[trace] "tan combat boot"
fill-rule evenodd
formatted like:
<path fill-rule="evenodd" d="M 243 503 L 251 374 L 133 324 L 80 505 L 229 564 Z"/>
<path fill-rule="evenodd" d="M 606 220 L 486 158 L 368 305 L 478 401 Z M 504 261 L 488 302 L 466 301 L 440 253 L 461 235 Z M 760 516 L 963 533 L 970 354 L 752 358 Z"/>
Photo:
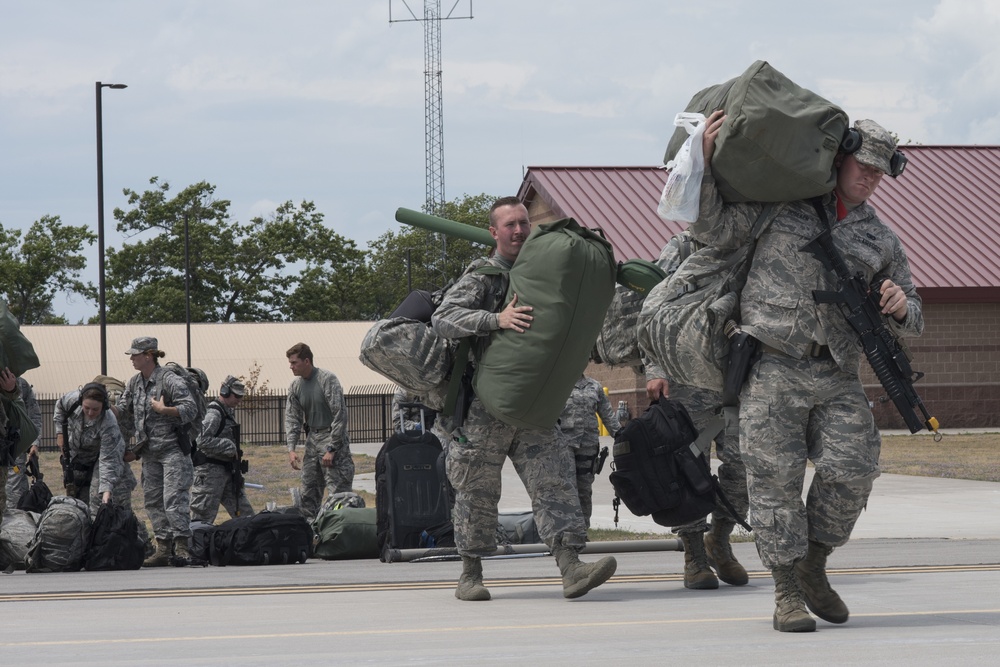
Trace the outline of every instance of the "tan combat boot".
<path fill-rule="evenodd" d="M 825 569 L 827 557 L 833 549 L 817 542 L 809 541 L 807 555 L 795 564 L 795 573 L 809 610 L 825 621 L 837 624 L 845 623 L 849 617 L 849 610 L 836 592 L 830 586 Z"/>
<path fill-rule="evenodd" d="M 772 573 L 775 584 L 775 597 L 776 607 L 773 618 L 773 628 L 781 632 L 813 632 L 816 628 L 816 623 L 806 610 L 794 571 L 794 565 L 786 565 L 773 568 Z"/>
<path fill-rule="evenodd" d="M 488 589 L 483 585 L 483 573 L 481 559 L 467 556 L 462 556 L 463 569 L 455 593 L 457 599 L 465 601 L 487 601 L 491 599 L 491 595 Z"/>
<path fill-rule="evenodd" d="M 704 533 L 685 533 L 680 536 L 683 543 L 685 563 L 684 574 L 684 584 L 685 588 L 698 590 L 715 589 L 719 587 L 718 579 L 709 566 L 708 559 L 705 548 Z"/>
<path fill-rule="evenodd" d="M 579 597 L 607 581 L 616 572 L 617 562 L 613 557 L 606 557 L 595 563 L 584 563 L 580 561 L 576 550 L 565 547 L 560 547 L 552 549 L 562 576 L 564 592 L 564 597 L 570 599 Z"/>
<path fill-rule="evenodd" d="M 171 542 L 166 539 L 156 538 L 156 551 L 143 562 L 142 567 L 164 567 L 169 565 L 171 556 Z"/>
<path fill-rule="evenodd" d="M 185 536 L 176 536 L 173 541 L 174 551 L 174 555 L 170 563 L 177 567 L 181 567 L 190 565 L 189 538 Z"/>
<path fill-rule="evenodd" d="M 712 530 L 703 538 L 709 564 L 718 573 L 718 578 L 729 585 L 742 586 L 748 584 L 748 575 L 745 569 L 736 558 L 732 551 L 730 541 L 730 535 L 736 522 L 715 520 L 712 524 Z"/>

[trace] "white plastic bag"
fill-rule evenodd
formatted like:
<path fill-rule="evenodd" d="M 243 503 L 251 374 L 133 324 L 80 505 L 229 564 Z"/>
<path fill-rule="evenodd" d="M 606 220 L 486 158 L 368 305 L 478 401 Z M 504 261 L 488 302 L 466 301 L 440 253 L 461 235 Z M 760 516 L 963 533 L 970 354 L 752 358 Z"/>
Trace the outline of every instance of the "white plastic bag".
<path fill-rule="evenodd" d="M 685 128 L 690 135 L 672 160 L 664 166 L 670 172 L 663 190 L 657 210 L 659 216 L 667 220 L 692 223 L 697 220 L 699 212 L 701 182 L 704 170 L 704 161 L 702 139 L 704 133 L 706 117 L 700 113 L 681 112 L 675 118 L 674 125 Z"/>

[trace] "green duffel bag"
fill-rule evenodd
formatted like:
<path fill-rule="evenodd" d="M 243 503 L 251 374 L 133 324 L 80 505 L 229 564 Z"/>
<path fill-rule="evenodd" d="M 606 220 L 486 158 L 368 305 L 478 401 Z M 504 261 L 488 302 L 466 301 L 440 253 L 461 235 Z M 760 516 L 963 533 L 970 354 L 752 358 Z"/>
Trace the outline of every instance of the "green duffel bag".
<path fill-rule="evenodd" d="M 27 371 L 40 366 L 40 362 L 31 343 L 23 334 L 16 318 L 11 314 L 5 301 L 0 300 L 0 369 L 7 367 L 14 375 L 19 376 Z"/>
<path fill-rule="evenodd" d="M 379 558 L 375 508 L 344 508 L 328 510 L 320 513 L 312 524 L 318 540 L 314 548 L 314 556 L 325 560 Z"/>
<path fill-rule="evenodd" d="M 510 274 L 507 303 L 516 293 L 519 305 L 534 307 L 531 327 L 521 333 L 511 330 L 493 331 L 490 343 L 479 360 L 473 382 L 475 394 L 493 416 L 516 428 L 549 429 L 555 425 L 577 380 L 585 369 L 615 291 L 617 266 L 611 244 L 598 234 L 568 218 L 537 226 L 524 244 Z"/>
<path fill-rule="evenodd" d="M 764 61 L 756 61 L 738 78 L 702 90 L 694 96 L 685 111 L 702 113 L 707 117 L 714 109 L 723 108 L 727 117 L 717 138 L 711 166 L 720 195 L 727 202 L 753 201 L 766 202 L 794 201 L 822 195 L 833 190 L 836 183 L 836 171 L 833 162 L 849 123 L 848 116 L 842 109 L 816 94 L 799 86 Z M 673 133 L 663 163 L 670 162 L 689 135 L 683 127 Z"/>

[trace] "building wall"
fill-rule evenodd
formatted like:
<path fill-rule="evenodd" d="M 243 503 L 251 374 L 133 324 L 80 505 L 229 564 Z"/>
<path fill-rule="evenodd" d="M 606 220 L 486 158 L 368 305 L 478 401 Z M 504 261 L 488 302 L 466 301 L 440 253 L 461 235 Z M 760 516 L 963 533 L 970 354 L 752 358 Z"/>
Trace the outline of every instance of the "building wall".
<path fill-rule="evenodd" d="M 923 335 L 909 342 L 913 369 L 926 375 L 913 385 L 929 413 L 938 419 L 942 428 L 1000 427 L 1000 304 L 933 304 L 924 306 L 925 330 Z M 617 406 L 619 400 L 626 400 L 633 416 L 642 412 L 647 406 L 644 378 L 633 368 L 612 368 L 602 364 L 591 364 L 586 372 L 608 388 L 612 405 Z M 867 362 L 862 360 L 862 377 L 878 426 L 887 429 L 900 429 L 905 427 L 893 403 L 889 400 Z"/>

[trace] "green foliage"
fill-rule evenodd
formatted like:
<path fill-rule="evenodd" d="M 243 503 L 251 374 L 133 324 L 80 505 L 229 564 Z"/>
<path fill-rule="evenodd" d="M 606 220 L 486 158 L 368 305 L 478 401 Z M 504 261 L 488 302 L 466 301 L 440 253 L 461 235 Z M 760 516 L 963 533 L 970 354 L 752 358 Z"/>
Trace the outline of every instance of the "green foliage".
<path fill-rule="evenodd" d="M 368 293 L 370 297 L 368 319 L 377 319 L 387 316 L 402 300 L 411 289 L 435 290 L 456 279 L 472 260 L 486 255 L 489 249 L 478 244 L 450 237 L 442 239 L 441 235 L 419 228 L 404 225 L 399 232 L 388 231 L 369 245 Z M 484 194 L 467 196 L 444 204 L 434 215 L 487 229 L 489 209 L 496 197 Z"/>
<path fill-rule="evenodd" d="M 43 216 L 28 229 L 21 242 L 21 230 L 6 230 L 0 224 L 0 291 L 8 302 L 10 310 L 22 325 L 65 323 L 65 318 L 55 315 L 52 310 L 53 298 L 57 292 L 74 294 L 89 300 L 97 299 L 97 292 L 93 285 L 80 280 L 80 273 L 86 266 L 86 260 L 82 254 L 83 246 L 95 243 L 96 235 L 83 226 L 65 226 L 58 216 Z"/>
<path fill-rule="evenodd" d="M 314 299 L 325 300 L 331 293 L 339 297 L 338 305 L 344 313 L 358 312 L 351 300 L 350 277 L 363 268 L 364 253 L 351 241 L 323 226 L 323 217 L 311 202 L 281 204 L 271 216 L 255 218 L 243 225 L 229 217 L 230 201 L 214 199 L 215 186 L 201 181 L 168 198 L 169 184 L 154 177 L 149 181 L 153 187 L 142 194 L 126 189 L 130 210 L 115 209 L 119 232 L 141 239 L 108 252 L 108 322 L 185 322 L 185 225 L 189 251 L 188 267 L 191 314 L 193 322 L 274 321 L 289 319 L 328 319 L 326 310 L 305 307 Z"/>

